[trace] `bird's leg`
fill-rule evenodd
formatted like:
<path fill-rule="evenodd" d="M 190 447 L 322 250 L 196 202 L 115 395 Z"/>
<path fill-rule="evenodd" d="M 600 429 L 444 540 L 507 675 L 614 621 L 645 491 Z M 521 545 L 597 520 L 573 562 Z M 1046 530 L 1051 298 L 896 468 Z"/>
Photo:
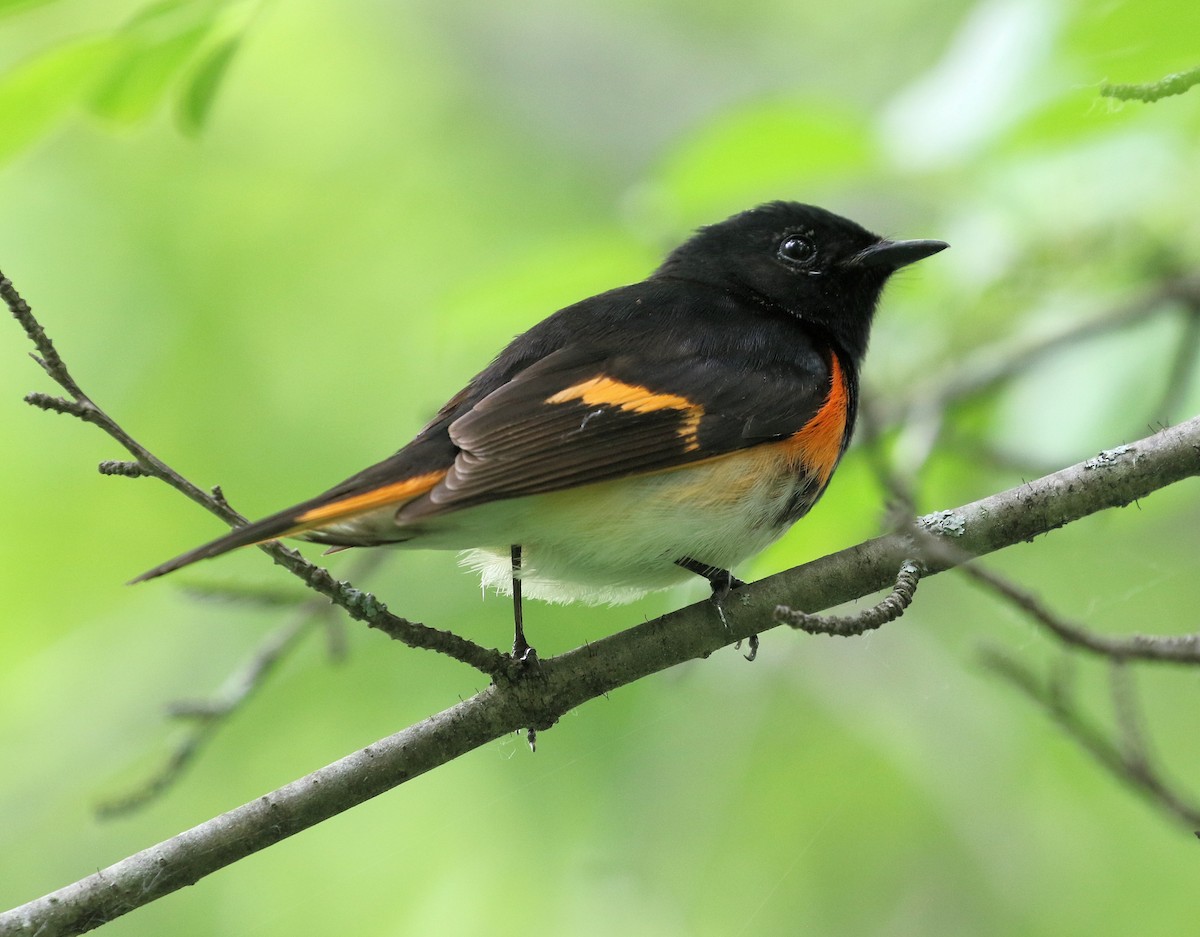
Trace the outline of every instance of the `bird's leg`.
<path fill-rule="evenodd" d="M 514 640 L 512 654 L 514 659 L 524 664 L 537 663 L 537 651 L 527 643 L 523 628 L 522 591 L 520 574 L 522 558 L 522 547 L 515 543 L 511 548 L 512 590 L 514 609 Z M 526 731 L 526 738 L 531 750 L 536 752 L 536 730 L 529 727 Z"/>
<path fill-rule="evenodd" d="M 724 609 L 724 602 L 732 591 L 746 584 L 737 578 L 728 570 L 705 564 L 688 556 L 675 561 L 676 565 L 703 578 L 708 581 L 712 590 L 711 601 L 716 607 L 723 624 L 728 627 Z M 753 661 L 757 655 L 759 640 L 757 635 L 751 635 L 748 642 L 749 650 L 745 656 L 747 660 Z"/>
<path fill-rule="evenodd" d="M 526 640 L 523 628 L 522 589 L 522 582 L 520 576 L 522 557 L 522 549 L 521 545 L 513 544 L 511 548 L 512 582 L 512 590 L 514 613 L 514 640 L 512 654 L 514 659 L 522 661 L 536 659 L 536 651 L 530 646 Z"/>
<path fill-rule="evenodd" d="M 732 590 L 742 587 L 745 583 L 733 576 L 729 570 L 705 564 L 690 557 L 684 557 L 675 561 L 676 565 L 703 578 L 708 581 L 712 590 L 712 602 L 720 609 L 725 599 Z M 722 612 L 722 620 L 725 620 Z"/>

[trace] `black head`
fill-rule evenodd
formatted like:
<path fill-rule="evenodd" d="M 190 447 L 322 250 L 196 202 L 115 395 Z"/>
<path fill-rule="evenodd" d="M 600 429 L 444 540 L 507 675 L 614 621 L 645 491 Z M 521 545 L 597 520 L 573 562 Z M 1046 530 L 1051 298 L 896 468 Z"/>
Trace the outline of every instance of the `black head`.
<path fill-rule="evenodd" d="M 945 242 L 930 240 L 890 241 L 873 234 L 852 221 L 815 206 L 783 201 L 768 203 L 702 229 L 668 256 L 654 276 L 683 278 L 718 286 L 797 318 L 826 333 L 856 360 L 865 354 L 872 317 L 885 281 L 899 268 L 929 256 L 949 246 Z"/>

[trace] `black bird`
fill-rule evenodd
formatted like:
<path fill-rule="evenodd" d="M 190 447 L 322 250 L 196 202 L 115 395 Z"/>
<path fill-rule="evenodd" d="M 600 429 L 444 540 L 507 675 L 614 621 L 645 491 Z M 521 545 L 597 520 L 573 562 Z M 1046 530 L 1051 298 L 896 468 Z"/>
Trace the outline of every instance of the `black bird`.
<path fill-rule="evenodd" d="M 520 594 L 556 601 L 622 602 L 701 574 L 719 593 L 736 583 L 730 569 L 772 542 L 808 512 L 825 490 L 853 432 L 861 366 L 877 301 L 890 274 L 947 247 L 939 240 L 888 241 L 829 211 L 798 203 L 774 201 L 699 230 L 643 281 L 601 293 L 560 310 L 516 338 L 402 449 L 315 497 L 233 531 L 144 573 L 136 581 L 150 579 L 240 546 L 294 536 L 340 548 L 385 545 L 466 551 L 466 563 L 481 572 L 484 584 L 517 598 L 518 655 L 528 649 L 520 628 Z"/>

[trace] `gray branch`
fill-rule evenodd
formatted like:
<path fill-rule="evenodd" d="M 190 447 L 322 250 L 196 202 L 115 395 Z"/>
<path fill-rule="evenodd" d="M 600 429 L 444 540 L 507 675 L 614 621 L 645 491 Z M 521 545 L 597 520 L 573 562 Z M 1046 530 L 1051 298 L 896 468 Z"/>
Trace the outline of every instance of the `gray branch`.
<path fill-rule="evenodd" d="M 58 891 L 0 915 L 0 937 L 36 934 L 45 937 L 82 933 L 152 901 L 507 734 L 526 728 L 546 729 L 567 712 L 589 700 L 680 663 L 708 656 L 721 648 L 776 626 L 772 613 L 780 603 L 816 612 L 892 587 L 903 560 L 920 557 L 929 575 L 956 565 L 959 557 L 979 556 L 1028 540 L 1098 511 L 1128 504 L 1174 482 L 1200 474 L 1200 421 L 1199 417 L 1130 445 L 1118 446 L 1082 463 L 971 504 L 919 518 L 918 525 L 925 533 L 952 543 L 953 550 L 923 550 L 918 538 L 899 533 L 877 538 L 739 589 L 726 608 L 727 627 L 707 600 L 540 663 L 541 668 L 515 681 L 499 675 L 497 682 L 470 699 L 277 790 L 119 862 Z"/>

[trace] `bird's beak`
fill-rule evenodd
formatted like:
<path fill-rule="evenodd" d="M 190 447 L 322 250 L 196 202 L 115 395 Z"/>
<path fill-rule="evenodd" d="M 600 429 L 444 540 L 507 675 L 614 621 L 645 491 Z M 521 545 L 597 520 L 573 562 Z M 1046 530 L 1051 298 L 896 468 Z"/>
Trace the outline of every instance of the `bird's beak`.
<path fill-rule="evenodd" d="M 881 240 L 850 258 L 846 263 L 850 266 L 865 268 L 883 268 L 890 272 L 928 257 L 949 247 L 948 243 L 937 240 L 907 240 L 899 241 Z"/>

